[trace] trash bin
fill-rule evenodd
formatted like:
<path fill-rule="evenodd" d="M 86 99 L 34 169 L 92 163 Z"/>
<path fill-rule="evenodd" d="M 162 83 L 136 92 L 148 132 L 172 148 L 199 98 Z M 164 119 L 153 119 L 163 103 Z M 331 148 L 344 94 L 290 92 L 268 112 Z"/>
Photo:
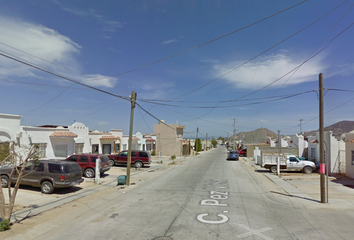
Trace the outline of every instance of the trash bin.
<path fill-rule="evenodd" d="M 126 180 L 127 176 L 125 175 L 120 175 L 119 177 L 118 175 L 117 182 L 118 180 L 118 185 L 125 185 L 126 184 Z"/>

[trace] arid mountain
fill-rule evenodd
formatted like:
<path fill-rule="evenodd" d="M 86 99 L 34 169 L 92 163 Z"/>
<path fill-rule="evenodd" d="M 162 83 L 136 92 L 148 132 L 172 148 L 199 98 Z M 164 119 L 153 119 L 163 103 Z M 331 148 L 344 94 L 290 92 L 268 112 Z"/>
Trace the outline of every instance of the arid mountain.
<path fill-rule="evenodd" d="M 341 121 L 334 124 L 324 128 L 324 131 L 332 131 L 334 136 L 338 139 L 340 139 L 340 138 L 343 133 L 347 133 L 354 130 L 354 121 Z M 304 136 L 313 136 L 320 130 L 315 130 L 313 131 L 303 133 L 306 135 Z"/>
<path fill-rule="evenodd" d="M 236 140 L 242 140 L 242 135 L 243 137 L 244 143 L 265 143 L 268 137 L 275 138 L 277 137 L 277 134 L 271 131 L 266 128 L 261 128 L 248 132 L 241 132 L 236 135 Z M 232 141 L 234 137 L 230 137 L 230 141 Z"/>

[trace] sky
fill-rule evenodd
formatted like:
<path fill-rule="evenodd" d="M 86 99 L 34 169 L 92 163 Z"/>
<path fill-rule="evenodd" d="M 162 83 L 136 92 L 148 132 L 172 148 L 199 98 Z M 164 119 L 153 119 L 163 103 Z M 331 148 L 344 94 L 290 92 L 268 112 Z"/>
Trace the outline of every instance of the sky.
<path fill-rule="evenodd" d="M 194 138 L 198 127 L 200 137 L 232 136 L 234 126 L 238 133 L 250 131 L 263 127 L 282 134 L 291 135 L 300 132 L 300 122 L 304 131 L 317 130 L 319 125 L 319 74 L 323 73 L 324 93 L 325 127 L 343 120 L 354 120 L 353 108 L 354 98 L 354 43 L 354 0 L 268 0 L 228 1 L 213 0 L 166 1 L 162 0 L 150 1 L 39 0 L 0 0 L 0 113 L 22 115 L 21 125 L 27 126 L 52 125 L 68 126 L 77 121 L 85 124 L 91 130 L 109 131 L 113 129 L 121 129 L 128 135 L 131 109 L 130 96 L 134 90 L 137 94 L 137 104 L 134 110 L 134 132 L 153 134 L 153 125 L 163 120 L 168 124 L 180 124 L 185 126 L 184 138 Z"/>

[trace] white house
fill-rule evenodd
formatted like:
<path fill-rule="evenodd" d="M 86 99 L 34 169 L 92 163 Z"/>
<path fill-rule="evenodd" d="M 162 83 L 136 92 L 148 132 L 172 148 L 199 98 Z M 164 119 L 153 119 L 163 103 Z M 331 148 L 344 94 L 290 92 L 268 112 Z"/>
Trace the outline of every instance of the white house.
<path fill-rule="evenodd" d="M 328 165 L 328 173 L 331 174 L 339 173 L 344 174 L 346 173 L 346 156 L 345 152 L 346 146 L 344 141 L 338 140 L 332 135 L 332 131 L 325 131 L 324 134 L 324 155 L 325 161 Z M 319 163 L 320 159 L 319 132 L 317 131 L 316 136 L 308 136 L 308 159 L 313 160 L 317 163 Z"/>
<path fill-rule="evenodd" d="M 22 149 L 21 145 L 29 146 L 33 144 L 38 146 L 38 153 L 40 158 L 53 159 L 63 159 L 75 153 L 87 153 L 114 154 L 127 149 L 128 143 L 128 136 L 123 135 L 123 130 L 119 129 L 114 129 L 109 132 L 91 131 L 83 123 L 77 122 L 69 126 L 62 126 L 46 125 L 33 127 L 20 125 L 21 115 L 0 114 L 0 147 L 7 145 L 8 147 L 9 142 L 14 142 L 18 145 L 17 150 Z M 156 136 L 141 134 L 139 131 L 133 138 L 133 149 L 150 151 L 155 150 L 156 144 Z M 27 152 L 20 151 L 24 157 Z"/>

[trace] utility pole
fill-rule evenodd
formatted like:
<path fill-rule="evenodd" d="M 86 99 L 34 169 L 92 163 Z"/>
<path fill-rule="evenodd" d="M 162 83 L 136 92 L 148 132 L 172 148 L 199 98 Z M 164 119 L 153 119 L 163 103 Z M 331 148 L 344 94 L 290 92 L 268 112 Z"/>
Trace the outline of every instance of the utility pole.
<path fill-rule="evenodd" d="M 206 152 L 208 149 L 208 133 L 206 133 Z"/>
<path fill-rule="evenodd" d="M 303 119 L 298 120 L 300 121 L 300 125 L 299 123 L 300 129 L 300 134 L 303 134 L 302 129 L 302 122 L 305 120 Z"/>
<path fill-rule="evenodd" d="M 198 150 L 197 145 L 198 133 L 199 129 L 197 126 L 196 137 L 195 144 L 196 156 L 198 154 Z"/>
<path fill-rule="evenodd" d="M 323 75 L 321 72 L 319 75 L 319 127 L 320 133 L 319 131 L 320 139 L 320 187 L 321 199 L 321 203 L 326 203 L 325 190 L 325 175 L 324 146 L 324 121 L 323 92 Z"/>
<path fill-rule="evenodd" d="M 161 163 L 161 144 L 160 133 L 158 133 L 158 137 L 159 151 L 159 163 Z"/>
<path fill-rule="evenodd" d="M 232 119 L 234 120 L 233 127 L 233 136 L 234 134 L 233 138 L 234 136 L 233 146 L 233 150 L 236 150 L 236 139 L 235 141 L 236 133 L 235 124 L 237 120 L 238 119 Z"/>
<path fill-rule="evenodd" d="M 135 106 L 137 93 L 133 90 L 131 96 L 130 95 L 131 107 L 130 126 L 129 132 L 128 149 L 127 168 L 127 173 L 126 171 L 127 177 L 126 185 L 130 186 L 130 176 L 131 158 L 132 142 L 133 126 L 134 114 L 134 110 Z"/>
<path fill-rule="evenodd" d="M 281 143 L 280 130 L 278 130 L 278 139 L 279 151 L 279 155 L 277 163 L 277 174 L 279 177 L 280 173 L 280 166 L 281 150 Z"/>

